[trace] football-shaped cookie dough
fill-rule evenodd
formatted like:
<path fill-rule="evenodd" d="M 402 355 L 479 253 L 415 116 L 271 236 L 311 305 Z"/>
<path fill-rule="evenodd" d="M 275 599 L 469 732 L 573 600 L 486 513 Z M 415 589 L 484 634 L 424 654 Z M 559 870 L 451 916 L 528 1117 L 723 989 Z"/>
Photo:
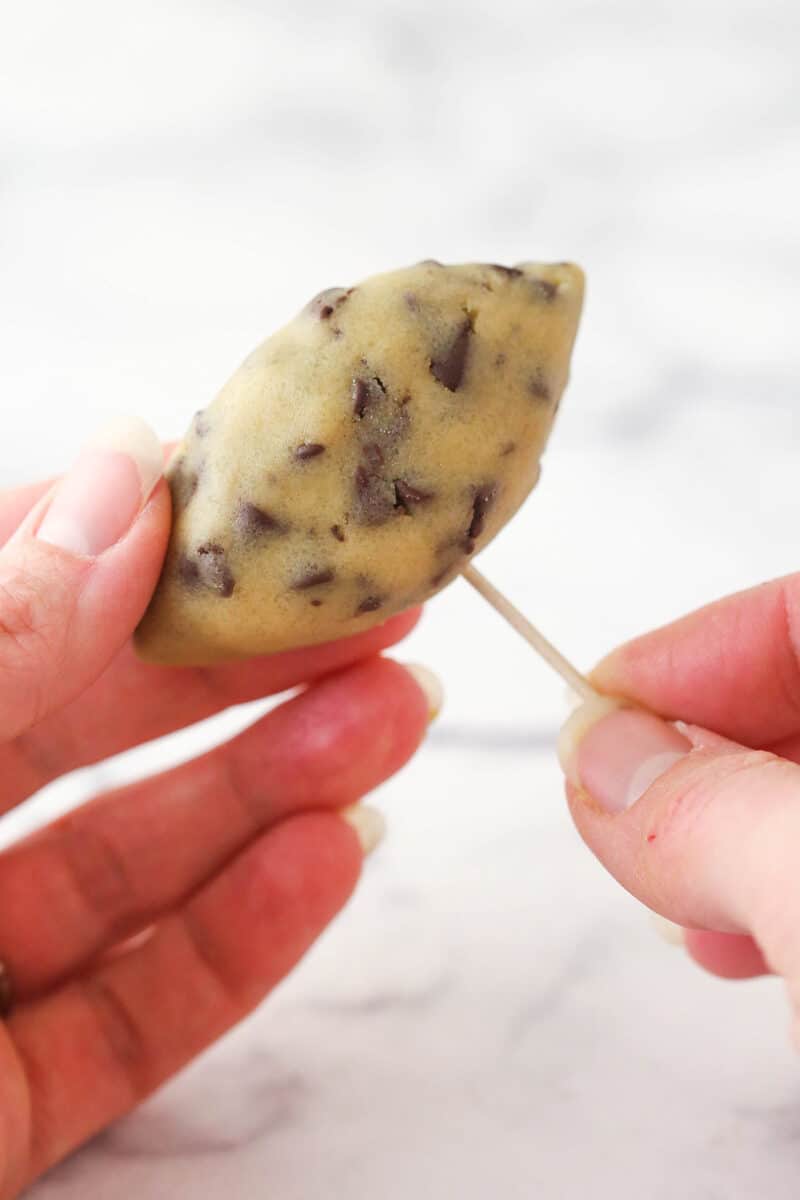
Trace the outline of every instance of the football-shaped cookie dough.
<path fill-rule="evenodd" d="M 583 274 L 572 264 L 473 265 L 445 266 L 431 261 L 321 293 L 294 320 L 250 355 L 207 409 L 197 415 L 167 470 L 175 509 L 172 536 L 159 587 L 136 635 L 137 650 L 148 661 L 188 665 L 274 652 L 349 636 L 431 596 L 447 584 L 511 517 L 538 480 L 540 458 L 565 385 L 582 302 Z"/>

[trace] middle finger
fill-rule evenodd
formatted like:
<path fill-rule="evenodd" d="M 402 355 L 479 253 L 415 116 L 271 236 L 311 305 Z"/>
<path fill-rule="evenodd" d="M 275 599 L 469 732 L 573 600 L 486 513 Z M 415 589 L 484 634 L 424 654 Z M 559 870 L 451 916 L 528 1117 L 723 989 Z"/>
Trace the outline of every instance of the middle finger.
<path fill-rule="evenodd" d="M 94 800 L 0 856 L 0 959 L 8 970 L 17 997 L 39 993 L 178 904 L 257 834 L 291 813 L 305 809 L 340 808 L 354 802 L 398 769 L 419 746 L 429 719 L 428 699 L 413 675 L 393 661 L 374 658 L 324 680 L 274 710 L 236 738 L 196 760 Z"/>
<path fill-rule="evenodd" d="M 7 811 L 57 777 L 199 721 L 230 706 L 276 694 L 376 654 L 405 637 L 419 619 L 419 608 L 402 614 L 359 635 L 323 645 L 206 668 L 178 668 L 153 666 L 140 661 L 128 643 L 103 675 L 81 696 L 14 740 L 0 747 L 0 777 L 3 781 L 0 812 Z"/>

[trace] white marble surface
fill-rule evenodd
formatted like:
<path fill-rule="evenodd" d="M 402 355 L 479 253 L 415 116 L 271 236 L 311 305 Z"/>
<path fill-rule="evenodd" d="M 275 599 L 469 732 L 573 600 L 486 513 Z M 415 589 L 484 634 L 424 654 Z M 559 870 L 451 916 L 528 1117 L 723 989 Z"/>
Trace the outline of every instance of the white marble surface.
<path fill-rule="evenodd" d="M 136 5 L 35 0 L 3 7 L 0 43 L 0 395 L 3 420 L 2 484 L 60 467 L 105 413 L 138 410 L 174 435 L 253 344 L 322 286 L 416 259 L 571 257 L 585 264 L 591 286 L 570 389 L 537 495 L 482 562 L 571 656 L 587 664 L 616 640 L 730 589 L 798 567 L 797 497 L 800 133 L 800 12 L 794 0 L 610 1 L 453 1 L 257 3 L 251 0 L 140 0 Z M 794 1198 L 800 1169 L 800 1089 L 779 987 L 772 980 L 732 986 L 706 978 L 653 937 L 644 913 L 606 878 L 569 827 L 551 747 L 563 690 L 459 584 L 436 602 L 402 654 L 436 666 L 449 688 L 448 710 L 418 760 L 378 796 L 392 826 L 354 901 L 297 973 L 261 1011 L 177 1082 L 39 1185 L 36 1196 L 88 1200 L 165 1197 L 366 1200 L 432 1196 L 722 1198 Z M 252 717 L 249 709 L 61 783 L 1 833 L 5 838 L 112 781 L 183 755 Z"/>

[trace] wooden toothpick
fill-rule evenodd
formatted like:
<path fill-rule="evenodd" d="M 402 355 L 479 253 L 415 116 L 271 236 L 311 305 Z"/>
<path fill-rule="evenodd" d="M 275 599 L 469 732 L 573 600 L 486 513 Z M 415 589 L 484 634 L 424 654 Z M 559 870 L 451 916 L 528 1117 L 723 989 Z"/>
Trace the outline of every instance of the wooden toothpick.
<path fill-rule="evenodd" d="M 495 588 L 474 566 L 469 565 L 462 572 L 463 577 L 533 648 L 565 681 L 575 693 L 587 700 L 597 698 L 598 694 L 589 682 L 502 593 Z"/>

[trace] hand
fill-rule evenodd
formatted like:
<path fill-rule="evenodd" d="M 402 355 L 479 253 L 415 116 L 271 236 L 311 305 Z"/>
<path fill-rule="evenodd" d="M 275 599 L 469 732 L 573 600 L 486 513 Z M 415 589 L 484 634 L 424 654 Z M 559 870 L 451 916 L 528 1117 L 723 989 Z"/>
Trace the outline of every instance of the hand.
<path fill-rule="evenodd" d="M 86 451 L 50 499 L 47 484 L 0 496 L 0 811 L 7 812 L 49 781 L 72 770 L 197 721 L 225 707 L 304 684 L 309 686 L 232 741 L 159 776 L 107 793 L 0 855 L 0 998 L 14 998 L 0 1036 L 0 1199 L 14 1196 L 38 1174 L 137 1103 L 252 1009 L 293 966 L 347 899 L 359 875 L 363 852 L 379 832 L 371 810 L 347 808 L 405 763 L 424 735 L 432 699 L 425 679 L 375 655 L 410 631 L 418 614 L 406 614 L 349 641 L 204 670 L 155 668 L 138 662 L 128 642 L 156 584 L 168 537 L 171 508 L 158 445 L 146 429 L 132 424 L 111 441 Z"/>
<path fill-rule="evenodd" d="M 661 915 L 686 928 L 684 939 L 689 953 L 702 965 L 722 977 L 741 978 L 774 971 L 787 981 L 796 1037 L 800 1042 L 800 793 L 800 575 L 773 582 L 719 602 L 617 650 L 597 667 L 592 680 L 606 694 L 624 697 L 664 719 L 639 711 L 579 710 L 565 727 L 562 746 L 571 811 L 583 839 L 610 871 L 631 893 Z"/>

